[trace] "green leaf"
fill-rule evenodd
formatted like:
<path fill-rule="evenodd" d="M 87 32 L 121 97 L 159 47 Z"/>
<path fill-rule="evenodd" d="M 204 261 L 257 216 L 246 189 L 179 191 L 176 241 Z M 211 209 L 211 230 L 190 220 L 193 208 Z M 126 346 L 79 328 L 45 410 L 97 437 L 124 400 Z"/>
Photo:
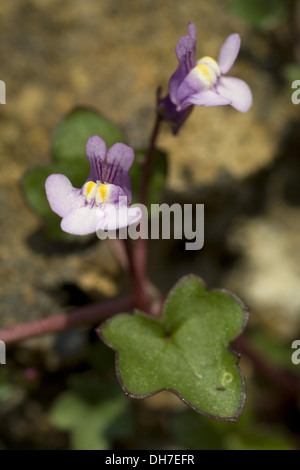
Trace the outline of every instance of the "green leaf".
<path fill-rule="evenodd" d="M 144 397 L 152 395 L 164 389 L 172 391 L 195 410 L 210 417 L 226 421 L 236 421 L 242 410 L 245 401 L 244 380 L 237 366 L 237 357 L 228 348 L 229 343 L 241 333 L 247 320 L 247 313 L 241 302 L 227 291 L 207 291 L 199 278 L 189 276 L 180 281 L 171 292 L 165 303 L 162 319 L 158 320 L 137 312 L 132 315 L 126 314 L 117 316 L 102 325 L 99 330 L 100 337 L 117 352 L 117 373 L 126 393 L 133 397 Z"/>
<path fill-rule="evenodd" d="M 109 440 L 121 435 L 119 429 L 115 429 L 115 422 L 124 422 L 124 418 L 126 410 L 126 403 L 123 396 L 111 399 L 107 399 L 92 405 L 86 402 L 79 396 L 71 392 L 64 392 L 57 400 L 52 408 L 50 415 L 50 420 L 53 425 L 59 429 L 71 432 L 72 449 L 77 450 L 105 450 L 110 448 Z"/>
<path fill-rule="evenodd" d="M 148 205 L 153 204 L 159 204 L 161 201 L 161 194 L 166 182 L 168 167 L 167 162 L 166 153 L 157 149 L 154 152 L 150 178 L 149 177 L 148 196 Z M 135 159 L 130 171 L 130 175 L 132 183 L 132 203 L 139 203 L 139 194 L 141 185 L 143 165 L 145 158 L 146 150 L 135 150 Z"/>
<path fill-rule="evenodd" d="M 247 21 L 259 29 L 268 30 L 275 29 L 282 20 L 287 15 L 289 7 L 289 2 L 285 0 L 231 0 L 230 7 L 234 13 Z"/>
<path fill-rule="evenodd" d="M 86 373 L 74 374 L 68 377 L 68 385 L 70 390 L 63 393 L 56 400 L 50 411 L 50 420 L 53 425 L 59 429 L 70 432 L 72 448 L 76 450 L 102 450 L 109 449 L 113 440 L 129 436 L 132 432 L 132 424 L 127 402 L 116 385 L 103 380 L 103 376 L 89 370 Z"/>
<path fill-rule="evenodd" d="M 170 424 L 172 433 L 175 439 L 175 444 L 180 448 L 204 450 L 293 450 L 292 438 L 290 437 L 282 425 L 274 426 L 269 426 L 265 423 L 259 422 L 247 405 L 247 408 L 240 419 L 238 423 L 225 423 L 208 420 L 188 410 L 174 415 Z"/>
<path fill-rule="evenodd" d="M 89 137 L 96 134 L 100 136 L 106 142 L 107 148 L 117 142 L 125 142 L 124 137 L 120 130 L 112 123 L 97 112 L 86 108 L 76 108 L 68 114 L 56 130 L 54 134 L 52 152 L 53 150 L 53 162 L 47 165 L 33 169 L 26 174 L 22 182 L 22 186 L 27 200 L 31 208 L 44 219 L 45 225 L 45 231 L 49 238 L 67 241 L 77 241 L 84 242 L 92 236 L 82 237 L 77 237 L 66 233 L 61 230 L 60 225 L 61 218 L 51 211 L 45 192 L 45 180 L 50 174 L 59 173 L 66 175 L 70 180 L 74 187 L 81 187 L 89 174 L 89 164 L 85 154 L 85 149 L 86 143 Z"/>
<path fill-rule="evenodd" d="M 67 160 L 78 160 L 82 159 L 86 160 L 85 153 L 85 148 L 88 138 L 93 135 L 99 135 L 105 142 L 108 148 L 117 142 L 125 142 L 124 136 L 116 125 L 111 122 L 96 111 L 86 108 L 78 107 L 69 113 L 54 133 L 53 144 L 53 153 L 54 159 L 58 161 Z"/>
<path fill-rule="evenodd" d="M 79 398 L 75 394 L 71 392 L 65 392 L 59 396 L 52 408 L 50 418 L 52 424 L 58 428 L 63 430 L 67 430 L 72 429 L 72 427 L 76 425 L 76 423 L 82 419 L 86 413 L 87 409 L 87 405 Z"/>

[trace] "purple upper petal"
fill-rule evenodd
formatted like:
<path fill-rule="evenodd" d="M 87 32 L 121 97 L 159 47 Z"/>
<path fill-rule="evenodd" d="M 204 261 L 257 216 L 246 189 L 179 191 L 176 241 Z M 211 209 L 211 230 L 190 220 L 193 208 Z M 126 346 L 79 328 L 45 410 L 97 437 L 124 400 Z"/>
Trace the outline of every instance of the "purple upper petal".
<path fill-rule="evenodd" d="M 183 36 L 178 42 L 176 46 L 176 53 L 179 63 L 177 69 L 171 77 L 169 83 L 169 93 L 171 101 L 175 104 L 178 104 L 177 95 L 177 90 L 179 86 L 184 79 L 190 71 L 195 65 L 196 39 L 196 31 L 194 23 L 189 23 L 188 27 L 189 31 L 189 35 Z"/>
<path fill-rule="evenodd" d="M 221 77 L 218 84 L 217 89 L 218 93 L 223 97 L 230 100 L 231 102 L 230 104 L 236 109 L 241 112 L 247 112 L 252 104 L 252 93 L 249 87 L 243 80 L 233 77 Z"/>
<path fill-rule="evenodd" d="M 128 199 L 129 204 L 131 201 L 131 183 L 129 174 L 129 170 L 134 160 L 134 154 L 133 149 L 126 145 L 121 143 L 115 143 L 106 153 L 106 146 L 104 141 L 98 136 L 96 135 L 89 138 L 86 147 L 86 152 L 91 168 L 89 176 L 87 180 L 97 181 L 98 180 L 104 183 L 113 184 L 122 188 L 126 194 Z"/>
<path fill-rule="evenodd" d="M 222 73 L 223 74 L 227 73 L 233 65 L 236 59 L 239 52 L 241 41 L 240 36 L 235 33 L 227 37 L 220 50 L 218 61 L 219 66 Z"/>
<path fill-rule="evenodd" d="M 86 154 L 91 167 L 89 177 L 88 175 L 87 181 L 91 180 L 96 182 L 97 180 L 104 181 L 102 175 L 103 167 L 106 155 L 106 145 L 103 139 L 98 136 L 99 135 L 94 135 L 88 139 L 86 146 Z"/>
<path fill-rule="evenodd" d="M 177 44 L 175 49 L 177 57 L 179 62 L 183 59 L 187 59 L 187 61 L 190 57 L 191 56 L 187 57 L 187 52 L 192 51 L 190 52 L 195 53 L 196 39 L 196 29 L 194 23 L 190 22 L 189 24 L 188 22 L 188 28 L 189 34 L 181 37 Z M 194 62 L 190 65 L 193 67 L 195 62 Z"/>
<path fill-rule="evenodd" d="M 67 213 L 84 205 L 84 198 L 80 190 L 73 187 L 69 179 L 65 175 L 59 174 L 51 174 L 47 179 L 45 185 L 46 193 L 51 209 L 57 214 L 61 217 L 64 217 Z"/>
<path fill-rule="evenodd" d="M 120 143 L 116 143 L 108 150 L 106 159 L 107 161 L 104 175 L 105 177 L 104 182 L 113 184 L 121 187 L 125 193 L 128 199 L 128 204 L 130 204 L 132 196 L 131 186 L 131 182 L 129 174 L 129 170 L 134 160 L 134 152 L 132 148 L 124 144 Z"/>

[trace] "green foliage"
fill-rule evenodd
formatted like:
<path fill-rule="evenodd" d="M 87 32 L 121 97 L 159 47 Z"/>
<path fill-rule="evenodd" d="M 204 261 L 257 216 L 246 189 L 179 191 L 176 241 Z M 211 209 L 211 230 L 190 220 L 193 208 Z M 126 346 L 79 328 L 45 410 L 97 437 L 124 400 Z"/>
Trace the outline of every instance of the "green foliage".
<path fill-rule="evenodd" d="M 285 341 L 277 336 L 266 330 L 261 329 L 259 330 L 254 330 L 249 334 L 248 332 L 248 337 L 252 344 L 255 345 L 255 348 L 259 353 L 263 357 L 276 367 L 282 368 L 288 371 L 288 370 L 295 371 L 295 366 L 291 360 L 291 356 L 293 351 L 291 348 L 291 341 Z"/>
<path fill-rule="evenodd" d="M 71 376 L 69 381 L 71 390 L 65 392 L 58 397 L 53 406 L 50 413 L 50 421 L 56 428 L 70 432 L 72 450 L 104 450 L 109 449 L 111 440 L 125 438 L 131 434 L 132 430 L 132 425 L 127 407 L 126 399 L 116 389 L 105 382 L 103 383 L 97 375 L 81 374 Z"/>
<path fill-rule="evenodd" d="M 189 411 L 177 414 L 172 418 L 172 432 L 176 443 L 187 449 L 210 450 L 291 450 L 294 448 L 289 438 L 288 434 L 284 432 L 280 426 L 271 426 L 261 425 L 255 420 L 248 408 L 243 414 L 238 423 L 225 423 L 210 421 Z"/>
<path fill-rule="evenodd" d="M 291 84 L 295 81 L 300 79 L 300 65 L 299 65 L 296 63 L 291 63 L 285 67 L 283 71 L 284 75 L 285 78 L 287 83 L 288 91 L 290 93 L 295 90 L 291 89 Z"/>
<path fill-rule="evenodd" d="M 153 157 L 153 163 L 149 180 L 148 193 L 148 204 L 157 204 L 161 203 L 162 190 L 165 185 L 168 169 L 166 153 L 157 149 L 155 149 Z M 141 179 L 146 150 L 135 150 L 135 159 L 130 171 L 130 175 L 132 183 L 132 202 L 135 203 L 139 202 L 139 194 L 142 178 Z"/>
<path fill-rule="evenodd" d="M 99 333 L 106 343 L 118 353 L 118 373 L 126 391 L 133 397 L 140 397 L 152 395 L 163 389 L 174 391 L 195 410 L 217 419 L 235 421 L 241 413 L 245 397 L 243 378 L 237 366 L 237 358 L 228 348 L 229 343 L 240 334 L 246 322 L 245 311 L 240 302 L 226 291 L 207 291 L 199 279 L 191 276 L 183 279 L 171 292 L 165 304 L 162 319 L 158 320 L 136 312 L 132 315 L 126 314 L 117 316 L 100 327 Z"/>
<path fill-rule="evenodd" d="M 96 111 L 85 108 L 77 108 L 70 112 L 55 131 L 53 141 L 53 156 L 56 161 L 61 161 L 66 160 L 73 164 L 75 160 L 85 159 L 85 146 L 89 137 L 93 135 L 99 135 L 105 141 L 107 148 L 118 142 L 125 142 L 124 136 L 116 125 L 108 120 Z"/>
<path fill-rule="evenodd" d="M 89 137 L 96 134 L 103 138 L 108 147 L 117 142 L 124 142 L 124 136 L 117 127 L 97 112 L 86 108 L 77 108 L 70 112 L 58 127 L 54 134 L 52 146 L 53 158 L 53 162 L 47 165 L 36 168 L 27 173 L 22 182 L 23 189 L 27 200 L 30 206 L 36 213 L 42 217 L 45 223 L 45 229 L 46 233 L 49 238 L 67 241 L 84 241 L 91 237 L 76 237 L 66 233 L 61 230 L 60 225 L 61 218 L 52 212 L 47 199 L 45 191 L 45 183 L 46 179 L 50 174 L 57 173 L 65 174 L 70 180 L 75 187 L 81 187 L 89 173 L 89 164 L 85 155 L 85 146 Z"/>
<path fill-rule="evenodd" d="M 8 377 L 6 373 L 1 371 L 0 374 L 0 406 L 3 404 L 12 397 L 16 390 L 16 389 L 13 385 L 9 383 Z"/>
<path fill-rule="evenodd" d="M 233 12 L 256 27 L 263 30 L 270 30 L 275 28 L 286 16 L 288 12 L 289 6 L 292 3 L 287 0 L 231 0 L 230 7 Z"/>

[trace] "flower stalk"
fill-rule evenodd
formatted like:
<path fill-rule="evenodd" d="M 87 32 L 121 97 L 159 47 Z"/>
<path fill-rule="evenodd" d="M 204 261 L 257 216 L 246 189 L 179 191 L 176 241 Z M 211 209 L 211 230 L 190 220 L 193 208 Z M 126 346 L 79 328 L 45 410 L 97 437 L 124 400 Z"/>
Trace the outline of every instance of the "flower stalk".
<path fill-rule="evenodd" d="M 21 324 L 8 328 L 0 329 L 0 340 L 4 341 L 7 345 L 46 334 L 53 333 L 82 326 L 100 322 L 121 311 L 130 311 L 133 306 L 133 299 L 131 295 L 119 298 L 78 308 L 78 309 L 30 322 Z"/>

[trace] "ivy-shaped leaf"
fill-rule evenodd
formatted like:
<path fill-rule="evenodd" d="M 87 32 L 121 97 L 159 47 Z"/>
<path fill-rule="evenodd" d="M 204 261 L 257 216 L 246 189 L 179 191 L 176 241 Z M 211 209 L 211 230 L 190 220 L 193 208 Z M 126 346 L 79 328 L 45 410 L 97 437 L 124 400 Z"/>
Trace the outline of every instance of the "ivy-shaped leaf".
<path fill-rule="evenodd" d="M 110 445 L 108 439 L 112 437 L 110 429 L 115 420 L 119 419 L 126 411 L 126 404 L 121 397 L 105 400 L 96 404 L 89 404 L 85 402 L 77 395 L 71 392 L 64 392 L 57 400 L 52 408 L 50 416 L 51 422 L 54 426 L 62 430 L 69 431 L 71 434 L 72 450 L 104 450 L 109 449 Z"/>
<path fill-rule="evenodd" d="M 47 165 L 35 168 L 27 173 L 23 179 L 22 184 L 26 199 L 33 210 L 42 217 L 45 223 L 45 231 L 49 238 L 57 239 L 67 241 L 84 241 L 90 237 L 77 237 L 63 232 L 60 227 L 61 218 L 52 212 L 45 193 L 45 182 L 47 177 L 53 173 L 61 173 L 66 175 L 70 180 L 74 187 L 81 187 L 88 176 L 90 167 L 87 159 L 85 155 L 85 149 L 86 143 L 89 137 L 96 134 L 103 138 L 108 148 L 116 142 L 125 142 L 124 137 L 119 128 L 94 110 L 78 107 L 69 113 L 55 131 L 52 144 L 53 162 Z"/>
<path fill-rule="evenodd" d="M 207 291 L 202 281 L 193 275 L 184 278 L 173 288 L 166 301 L 161 319 L 155 319 L 138 312 L 131 314 L 121 314 L 100 326 L 99 334 L 106 344 L 116 351 L 117 376 L 126 394 L 138 398 L 150 396 L 164 389 L 174 392 L 187 404 L 196 411 L 213 418 L 225 421 L 236 421 L 241 413 L 244 405 L 245 397 L 244 379 L 237 365 L 238 361 L 237 356 L 227 347 L 242 332 L 247 320 L 247 310 L 238 298 L 224 290 Z"/>
<path fill-rule="evenodd" d="M 62 122 L 55 131 L 52 146 L 54 161 L 71 160 L 72 164 L 75 159 L 81 160 L 83 156 L 86 161 L 85 153 L 85 148 L 88 138 L 93 135 L 99 135 L 105 141 L 107 148 L 118 142 L 126 143 L 124 136 L 118 127 L 113 123 L 96 111 L 88 108 L 78 107 L 71 111 Z"/>
<path fill-rule="evenodd" d="M 73 374 L 67 378 L 69 389 L 58 396 L 51 408 L 49 417 L 52 424 L 57 428 L 66 431 L 70 433 L 72 449 L 77 450 L 103 450 L 108 449 L 113 445 L 113 441 L 122 438 L 128 437 L 132 432 L 132 428 L 130 412 L 128 408 L 128 404 L 116 386 L 110 384 L 104 379 L 103 375 L 94 374 L 89 371 L 85 373 Z"/>

